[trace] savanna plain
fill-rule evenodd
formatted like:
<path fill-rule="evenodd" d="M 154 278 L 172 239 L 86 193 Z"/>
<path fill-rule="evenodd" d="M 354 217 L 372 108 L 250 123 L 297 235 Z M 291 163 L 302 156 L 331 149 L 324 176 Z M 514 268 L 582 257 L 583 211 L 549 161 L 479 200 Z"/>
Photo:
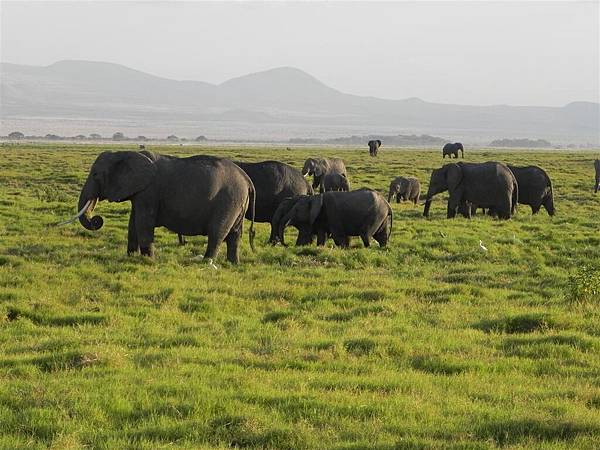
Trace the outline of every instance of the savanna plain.
<path fill-rule="evenodd" d="M 519 165 L 536 164 L 546 169 L 553 181 L 557 214 L 551 219 L 543 210 L 535 216 L 522 204 L 513 220 L 501 221 L 482 216 L 447 220 L 444 194 L 434 198 L 431 219 L 422 218 L 422 206 L 393 203 L 394 219 L 390 248 L 364 248 L 356 237 L 347 251 L 335 248 L 330 240 L 325 248 L 267 246 L 269 226 L 258 223 L 255 254 L 249 248 L 246 221 L 240 265 L 227 264 L 224 245 L 213 269 L 202 260 L 207 238 L 191 237 L 183 248 L 174 233 L 157 229 L 154 259 L 125 255 L 129 204 L 99 203 L 97 211 L 106 221 L 99 232 L 85 231 L 77 222 L 60 228 L 48 226 L 74 214 L 79 191 L 96 156 L 106 149 L 136 149 L 134 145 L 92 145 L 4 144 L 0 149 L 0 448 L 190 448 L 481 449 L 494 448 L 595 449 L 600 447 L 600 196 L 592 194 L 596 152 L 466 150 L 466 162 L 495 160 Z M 379 158 L 369 158 L 367 149 L 146 146 L 152 151 L 175 155 L 208 154 L 251 161 L 277 159 L 299 168 L 309 156 L 339 156 L 345 160 L 353 188 L 372 187 L 385 194 L 393 176 L 418 176 L 426 193 L 430 171 L 442 165 L 441 150 L 381 149 Z M 289 228 L 287 242 L 294 242 L 295 229 Z"/>

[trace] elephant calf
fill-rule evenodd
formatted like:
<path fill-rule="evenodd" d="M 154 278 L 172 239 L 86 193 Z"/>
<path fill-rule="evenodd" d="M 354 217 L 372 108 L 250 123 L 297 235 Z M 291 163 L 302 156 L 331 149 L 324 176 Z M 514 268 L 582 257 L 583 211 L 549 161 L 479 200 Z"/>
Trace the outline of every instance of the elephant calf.
<path fill-rule="evenodd" d="M 597 193 L 600 188 L 600 160 L 596 159 L 594 162 L 595 170 L 595 183 L 594 192 Z"/>
<path fill-rule="evenodd" d="M 285 229 L 288 225 L 294 226 L 300 230 L 300 235 L 311 238 L 307 243 L 312 242 L 312 235 L 317 234 L 317 245 L 324 245 L 328 234 L 332 237 L 336 245 L 345 248 L 349 246 L 349 237 L 354 236 L 360 236 L 365 247 L 369 247 L 371 237 L 375 239 L 381 247 L 386 247 L 391 233 L 393 220 L 391 208 L 384 198 L 378 192 L 368 189 L 361 189 L 350 192 L 327 192 L 323 194 L 312 196 L 301 196 L 291 199 L 287 206 L 288 212 L 281 219 L 279 226 L 279 235 L 282 242 Z"/>
<path fill-rule="evenodd" d="M 390 202 L 393 197 L 395 197 L 397 203 L 407 200 L 412 201 L 416 206 L 419 200 L 421 188 L 418 179 L 411 177 L 406 178 L 399 176 L 394 179 L 390 184 L 387 202 Z"/>
<path fill-rule="evenodd" d="M 312 188 L 315 189 L 319 188 L 321 193 L 323 193 L 322 178 L 326 173 L 338 173 L 347 177 L 347 173 L 345 165 L 342 159 L 338 158 L 308 158 L 303 165 L 302 174 L 304 177 L 313 176 Z"/>
<path fill-rule="evenodd" d="M 509 165 L 508 166 L 517 180 L 518 186 L 518 203 L 529 205 L 532 210 L 532 214 L 537 214 L 543 205 L 549 215 L 553 216 L 555 212 L 552 183 L 548 175 L 542 168 L 535 166 L 520 167 Z"/>
<path fill-rule="evenodd" d="M 350 191 L 350 185 L 348 180 L 346 176 L 336 172 L 329 172 L 322 177 L 321 192 L 336 191 Z"/>

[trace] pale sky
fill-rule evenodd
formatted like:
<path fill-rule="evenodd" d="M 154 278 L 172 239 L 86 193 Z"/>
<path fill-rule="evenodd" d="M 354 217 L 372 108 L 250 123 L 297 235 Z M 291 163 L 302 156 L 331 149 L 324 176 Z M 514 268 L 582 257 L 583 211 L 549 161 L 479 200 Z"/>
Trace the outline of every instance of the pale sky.
<path fill-rule="evenodd" d="M 0 61 L 31 65 L 48 65 L 65 58 L 114 62 L 166 78 L 198 80 L 219 83 L 233 77 L 281 66 L 291 66 L 304 70 L 330 86 L 347 93 L 397 99 L 415 97 L 434 102 L 464 104 L 561 105 L 580 100 L 600 102 L 599 2 L 489 2 L 303 3 L 281 2 L 277 3 L 135 2 L 17 2 L 2 1 L 0 5 L 1 25 Z"/>

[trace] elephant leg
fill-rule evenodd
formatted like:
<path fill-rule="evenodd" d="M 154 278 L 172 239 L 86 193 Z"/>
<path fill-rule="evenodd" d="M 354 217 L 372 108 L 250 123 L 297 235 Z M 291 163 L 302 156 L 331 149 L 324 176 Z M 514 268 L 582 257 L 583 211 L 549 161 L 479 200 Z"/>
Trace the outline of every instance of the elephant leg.
<path fill-rule="evenodd" d="M 388 240 L 388 231 L 389 233 L 388 227 L 387 218 L 386 221 L 373 236 L 373 237 L 378 243 L 382 248 L 387 246 Z"/>
<path fill-rule="evenodd" d="M 135 223 L 135 212 L 134 214 L 135 209 L 132 207 L 129 220 L 128 231 L 128 242 L 127 251 L 128 255 L 133 255 L 139 251 L 139 246 L 137 237 L 137 233 Z"/>
<path fill-rule="evenodd" d="M 541 207 L 541 202 L 540 204 L 536 203 L 537 204 L 529 205 L 531 206 L 532 214 L 533 215 L 537 214 L 540 211 Z"/>
<path fill-rule="evenodd" d="M 447 217 L 448 219 L 453 218 L 457 215 L 456 214 L 457 207 L 456 203 L 451 200 L 449 200 L 447 206 Z"/>
<path fill-rule="evenodd" d="M 370 238 L 368 234 L 366 233 L 362 234 L 361 233 L 360 237 L 363 243 L 366 248 L 370 247 Z"/>
<path fill-rule="evenodd" d="M 152 257 L 154 253 L 153 245 L 154 237 L 154 229 L 155 219 L 154 215 L 144 210 L 138 208 L 135 212 L 135 225 L 139 247 L 142 255 Z"/>
<path fill-rule="evenodd" d="M 333 234 L 333 239 L 335 244 L 340 247 L 343 248 L 348 248 L 349 246 L 349 241 L 350 241 L 348 236 Z"/>
<path fill-rule="evenodd" d="M 181 234 L 178 234 L 178 240 L 180 245 L 184 246 L 186 243 L 185 237 Z"/>
<path fill-rule="evenodd" d="M 234 227 L 229 233 L 225 239 L 227 247 L 227 260 L 233 264 L 239 264 L 239 245 L 241 238 L 243 230 L 243 217 L 239 224 Z"/>
<path fill-rule="evenodd" d="M 324 230 L 318 230 L 317 233 L 317 246 L 324 246 L 326 242 L 327 236 L 327 232 Z"/>

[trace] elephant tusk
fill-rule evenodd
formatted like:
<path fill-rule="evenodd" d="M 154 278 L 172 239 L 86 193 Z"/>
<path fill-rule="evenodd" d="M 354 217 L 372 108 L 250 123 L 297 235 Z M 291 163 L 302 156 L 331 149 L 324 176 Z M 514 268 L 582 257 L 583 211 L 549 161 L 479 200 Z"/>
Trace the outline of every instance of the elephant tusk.
<path fill-rule="evenodd" d="M 307 173 L 302 176 L 305 178 L 309 177 L 309 175 L 311 174 Z"/>
<path fill-rule="evenodd" d="M 73 222 L 80 218 L 83 214 L 87 212 L 88 208 L 93 205 L 95 206 L 96 200 L 96 199 L 92 200 L 88 200 L 84 206 L 82 208 L 77 214 L 77 215 L 72 218 L 59 223 L 55 224 L 55 226 L 60 226 L 68 224 Z"/>

